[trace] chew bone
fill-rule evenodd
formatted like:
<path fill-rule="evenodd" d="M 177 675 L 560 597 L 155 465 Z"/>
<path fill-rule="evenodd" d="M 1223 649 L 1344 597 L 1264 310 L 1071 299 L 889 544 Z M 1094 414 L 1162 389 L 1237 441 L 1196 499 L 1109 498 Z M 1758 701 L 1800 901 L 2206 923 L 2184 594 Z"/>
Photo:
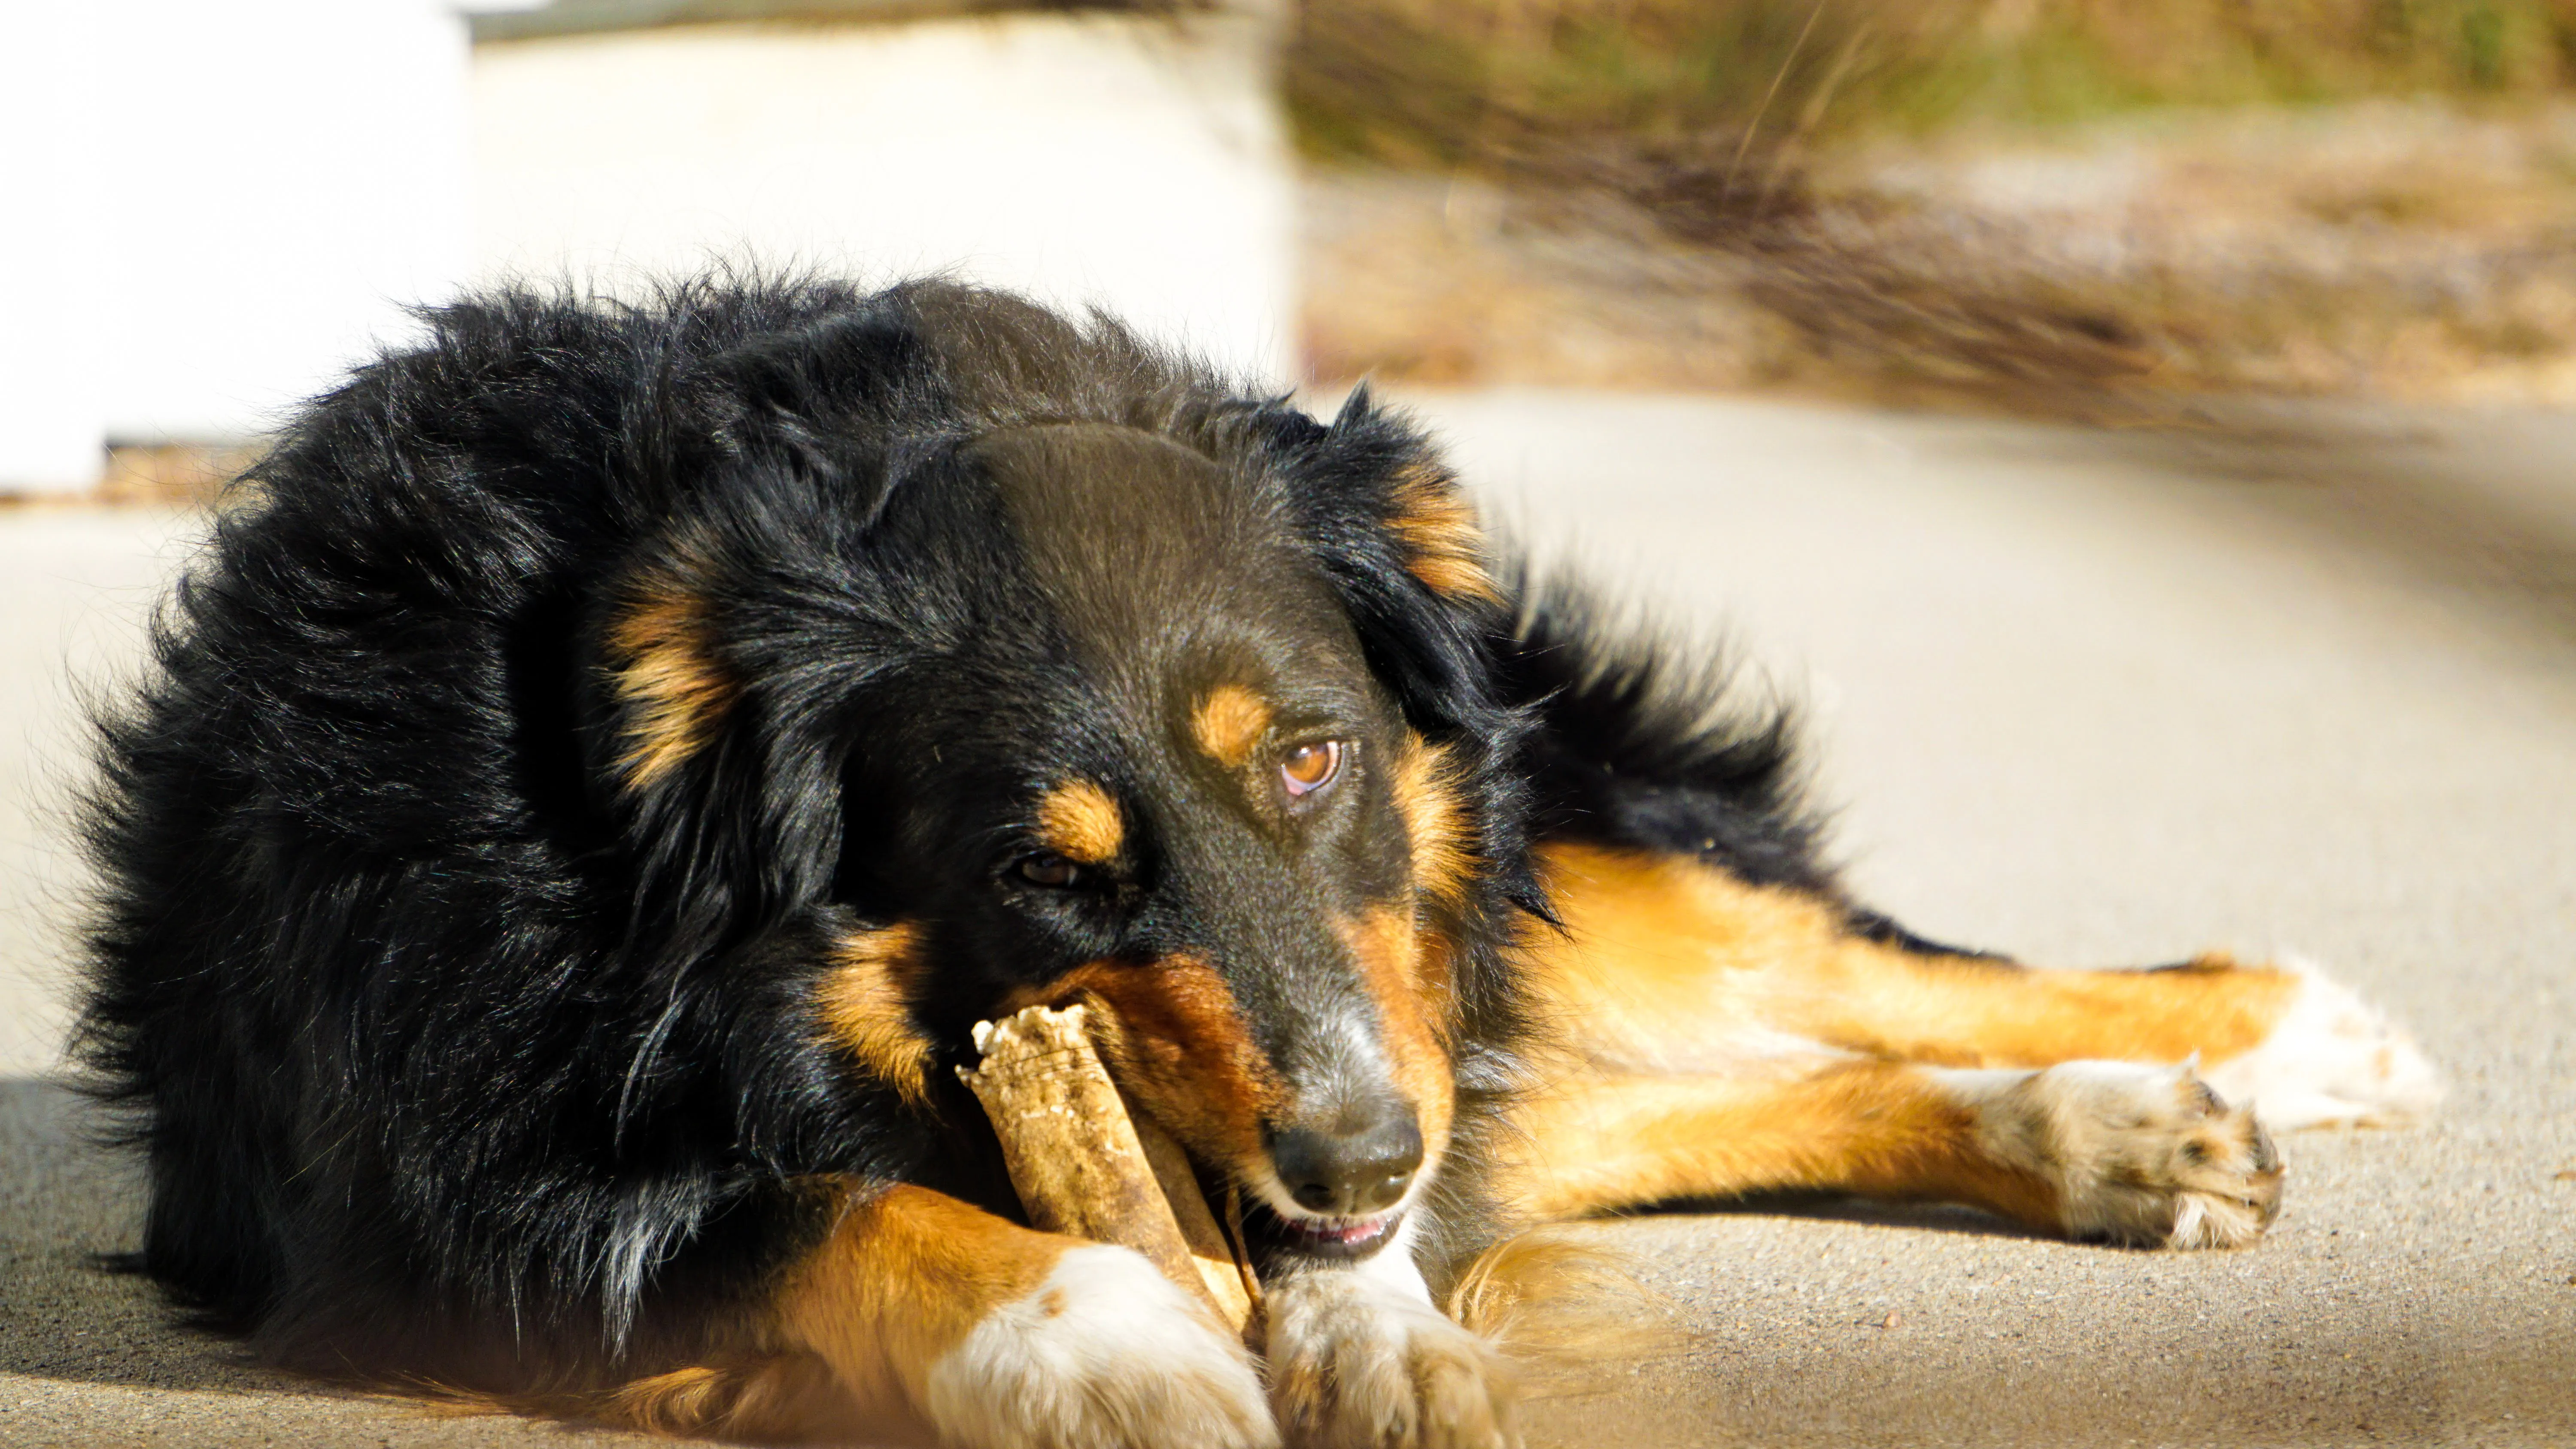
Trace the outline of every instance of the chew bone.
<path fill-rule="evenodd" d="M 1058 1010 L 1034 1006 L 1001 1021 L 977 1023 L 973 1039 L 983 1055 L 979 1068 L 958 1070 L 993 1122 L 1011 1179 L 1033 1227 L 1137 1249 L 1180 1286 L 1199 1294 L 1239 1333 L 1251 1325 L 1256 1288 L 1210 1211 L 1180 1146 L 1149 1121 L 1132 1117 L 1091 1043 L 1084 1004 Z"/>

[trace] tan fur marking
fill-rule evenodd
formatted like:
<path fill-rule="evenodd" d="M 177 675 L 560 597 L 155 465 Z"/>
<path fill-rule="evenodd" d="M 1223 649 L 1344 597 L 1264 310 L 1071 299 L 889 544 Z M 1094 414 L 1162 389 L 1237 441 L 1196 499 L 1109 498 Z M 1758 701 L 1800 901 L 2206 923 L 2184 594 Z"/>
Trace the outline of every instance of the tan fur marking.
<path fill-rule="evenodd" d="M 873 1075 L 891 1085 L 908 1104 L 927 1105 L 929 1043 L 917 1033 L 910 1014 L 910 992 L 920 964 L 914 955 L 919 929 L 909 922 L 844 938 L 831 950 L 832 967 L 817 986 L 816 1007 L 829 1033 Z"/>
<path fill-rule="evenodd" d="M 1625 1377 L 1637 1362 L 1690 1351 L 1669 1301 L 1637 1276 L 1638 1259 L 1565 1230 L 1542 1227 L 1507 1239 L 1482 1252 L 1463 1272 L 1442 1306 L 1455 1322 L 1502 1348 L 1519 1371 L 1534 1376 L 1546 1395 L 1617 1391 L 1614 1375 Z"/>
<path fill-rule="evenodd" d="M 1423 927 L 1417 915 L 1412 984 L 1426 1014 L 1443 1042 L 1455 1041 L 1460 1024 L 1460 1005 L 1456 989 L 1456 942 L 1441 929 Z"/>
<path fill-rule="evenodd" d="M 1455 907 L 1463 904 L 1474 866 L 1466 838 L 1467 814 L 1451 782 L 1453 756 L 1448 747 L 1431 745 L 1410 731 L 1390 775 L 1394 802 L 1405 824 L 1416 886 L 1428 898 Z"/>
<path fill-rule="evenodd" d="M 1795 1082 L 1680 1076 L 1596 1078 L 1565 1081 L 1519 1104 L 1511 1116 L 1522 1145 L 1498 1178 L 1507 1198 L 1525 1212 L 1552 1218 L 1691 1197 L 1727 1196 L 1758 1189 L 1819 1188 L 1891 1198 L 1965 1202 L 2052 1230 L 2061 1225 L 2058 1190 L 2039 1174 L 2003 1163 L 1982 1146 L 1975 1111 L 1942 1092 L 1910 1064 L 1854 1060 Z"/>
<path fill-rule="evenodd" d="M 1437 962 L 1429 961 L 1411 911 L 1380 907 L 1342 928 L 1381 1022 L 1382 1038 L 1397 1086 L 1417 1112 L 1427 1164 L 1436 1162 L 1445 1148 L 1453 1118 L 1455 1075 L 1438 1023 L 1446 1015 L 1450 993 L 1445 950 Z M 1442 979 L 1435 984 L 1430 978 L 1435 971 Z"/>
<path fill-rule="evenodd" d="M 1247 763 L 1270 729 L 1272 714 L 1269 704 L 1248 687 L 1232 683 L 1218 685 L 1201 698 L 1191 714 L 1192 736 L 1201 752 L 1232 769 Z"/>
<path fill-rule="evenodd" d="M 666 1434 L 771 1442 L 844 1441 L 927 1443 L 934 1436 L 921 1414 L 930 1368 L 994 1310 L 1036 1292 L 1065 1251 L 1085 1245 L 1074 1239 L 1037 1233 L 925 1188 L 894 1186 L 870 1197 L 841 1184 L 813 1180 L 839 1218 L 821 1243 L 784 1274 L 766 1304 L 731 1328 L 732 1345 L 706 1362 L 631 1381 L 572 1409 L 587 1416 Z"/>
<path fill-rule="evenodd" d="M 656 569 L 640 578 L 628 606 L 611 623 L 607 637 L 615 662 L 615 687 L 627 710 L 626 747 L 619 762 L 630 788 L 643 789 L 668 776 L 710 742 L 739 694 L 739 683 L 716 655 L 711 606 L 701 593 L 671 571 Z"/>
<path fill-rule="evenodd" d="M 1039 837 L 1046 848 L 1072 861 L 1097 865 L 1115 860 L 1124 846 L 1124 820 L 1118 804 L 1102 787 L 1087 780 L 1077 780 L 1053 788 L 1041 800 L 1038 810 Z"/>
<path fill-rule="evenodd" d="M 928 1370 L 993 1310 L 1036 1292 L 1065 1251 L 1082 1245 L 1079 1240 L 1031 1231 L 936 1192 L 900 1184 L 849 1210 L 828 1239 L 787 1277 L 772 1306 L 780 1335 L 826 1360 L 857 1399 L 866 1404 L 925 1404 Z"/>
<path fill-rule="evenodd" d="M 1114 1080 L 1135 1105 L 1204 1160 L 1250 1168 L 1267 1161 L 1261 1125 L 1286 1099 L 1285 1087 L 1252 1037 L 1230 990 L 1215 969 L 1191 957 L 1173 956 L 1145 965 L 1101 961 L 1083 966 L 1042 986 L 1015 991 L 1002 1008 L 1011 1012 L 1030 1005 L 1064 1006 L 1083 999 L 1095 1003 L 1098 1046 Z"/>
<path fill-rule="evenodd" d="M 1406 549 L 1408 570 L 1435 592 L 1449 598 L 1499 603 L 1502 596 L 1483 562 L 1484 543 L 1473 506 L 1451 476 L 1432 464 L 1414 464 L 1398 477 L 1393 492 L 1395 511 L 1387 523 Z"/>
<path fill-rule="evenodd" d="M 671 1437 L 716 1437 L 753 1442 L 797 1442 L 829 1437 L 835 1429 L 871 1417 L 834 1382 L 830 1366 L 812 1353 L 784 1351 L 689 1367 L 630 1382 L 613 1391 L 598 1416 L 611 1422 Z"/>
<path fill-rule="evenodd" d="M 1569 932 L 1534 940 L 1537 984 L 1592 1055 L 1644 1062 L 1671 1055 L 1675 1045 L 1741 1029 L 1783 1032 L 1869 1055 L 1961 1066 L 2045 1066 L 2080 1057 L 2173 1063 L 2198 1050 L 2213 1064 L 2252 1049 L 2287 1009 L 2298 979 L 2290 973 L 2211 960 L 2184 971 L 2035 971 L 1969 958 L 1925 956 L 1851 937 L 1829 904 L 1796 891 L 1752 886 L 1685 858 L 1558 844 L 1542 851 L 1551 894 Z"/>

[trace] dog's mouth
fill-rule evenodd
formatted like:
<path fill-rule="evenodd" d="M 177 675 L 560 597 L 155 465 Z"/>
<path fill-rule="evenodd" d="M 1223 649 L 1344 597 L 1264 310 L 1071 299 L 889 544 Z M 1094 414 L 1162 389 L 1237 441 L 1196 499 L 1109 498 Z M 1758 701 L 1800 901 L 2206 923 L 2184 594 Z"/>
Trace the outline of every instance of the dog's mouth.
<path fill-rule="evenodd" d="M 1402 1208 L 1374 1215 L 1351 1217 L 1286 1216 L 1265 1204 L 1254 1204 L 1245 1221 L 1245 1233 L 1259 1245 L 1280 1252 L 1321 1259 L 1352 1259 L 1370 1255 L 1392 1240 L 1405 1215 Z"/>

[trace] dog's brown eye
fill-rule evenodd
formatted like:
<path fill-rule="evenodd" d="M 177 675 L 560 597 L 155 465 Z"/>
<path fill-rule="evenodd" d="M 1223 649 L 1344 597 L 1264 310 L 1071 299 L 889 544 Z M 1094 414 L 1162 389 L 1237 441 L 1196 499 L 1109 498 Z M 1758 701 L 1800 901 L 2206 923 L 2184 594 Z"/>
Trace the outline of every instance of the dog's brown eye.
<path fill-rule="evenodd" d="M 1023 858 L 1016 866 L 1017 873 L 1029 883 L 1052 888 L 1065 888 L 1078 884 L 1082 871 L 1072 862 L 1054 853 L 1042 853 Z"/>
<path fill-rule="evenodd" d="M 1291 799 L 1309 795 L 1330 783 L 1337 774 L 1341 759 L 1341 745 L 1337 742 L 1324 742 L 1299 747 L 1288 755 L 1280 767 L 1284 786 Z"/>

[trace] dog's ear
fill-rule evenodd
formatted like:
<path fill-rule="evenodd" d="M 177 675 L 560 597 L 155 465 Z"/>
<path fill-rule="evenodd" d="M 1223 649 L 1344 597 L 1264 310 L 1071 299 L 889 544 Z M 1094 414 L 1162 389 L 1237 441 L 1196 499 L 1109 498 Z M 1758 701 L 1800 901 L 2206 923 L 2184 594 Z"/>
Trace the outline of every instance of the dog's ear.
<path fill-rule="evenodd" d="M 689 961 L 734 943 L 820 899 L 835 869 L 842 826 L 831 710 L 850 676 L 871 667 L 849 632 L 813 627 L 811 614 L 828 610 L 829 590 L 778 588 L 797 571 L 767 559 L 755 567 L 720 523 L 700 521 L 674 536 L 655 540 L 624 570 L 591 632 L 589 766 L 636 869 L 631 944 L 657 960 Z"/>
<path fill-rule="evenodd" d="M 1472 502 L 1430 442 L 1410 421 L 1377 405 L 1365 385 L 1355 389 L 1328 427 L 1276 423 L 1269 442 L 1322 568 L 1340 596 L 1378 674 L 1394 689 L 1415 728 L 1443 736 L 1464 730 L 1488 741 L 1510 724 L 1493 696 L 1489 644 L 1510 623 L 1507 593 L 1496 583 L 1488 545 Z"/>
<path fill-rule="evenodd" d="M 642 541 L 618 568 L 585 632 L 588 769 L 639 870 L 631 944 L 658 961 L 690 961 L 754 935 L 821 900 L 834 876 L 842 837 L 840 711 L 858 687 L 893 664 L 903 632 L 897 610 L 862 567 L 871 530 L 903 470 L 901 461 L 839 440 L 886 435 L 836 415 L 848 394 L 824 385 L 895 343 L 860 319 L 779 338 L 717 364 L 723 398 L 711 439 L 694 451 L 698 477 L 672 480 L 675 523 Z"/>

